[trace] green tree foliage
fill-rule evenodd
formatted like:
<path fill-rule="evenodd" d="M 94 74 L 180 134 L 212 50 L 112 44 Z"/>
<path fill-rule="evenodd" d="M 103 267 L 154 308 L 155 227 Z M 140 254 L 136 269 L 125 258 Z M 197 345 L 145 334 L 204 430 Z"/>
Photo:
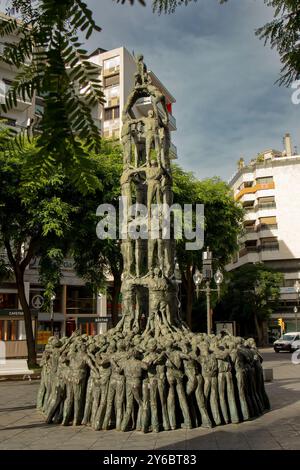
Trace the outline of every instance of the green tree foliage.
<path fill-rule="evenodd" d="M 42 177 L 37 178 L 30 170 L 30 162 L 35 153 L 39 151 L 32 143 L 28 143 L 21 153 L 12 153 L 5 151 L 0 151 L 0 173 L 1 177 L 0 196 L 0 245 L 5 247 L 9 263 L 13 271 L 17 286 L 19 299 L 24 313 L 25 326 L 28 350 L 28 360 L 29 366 L 34 366 L 36 362 L 36 357 L 32 326 L 30 309 L 25 295 L 24 280 L 25 271 L 33 257 L 39 255 L 51 256 L 51 251 L 56 246 L 61 246 L 61 238 L 69 231 L 72 212 L 76 210 L 68 198 L 64 197 L 63 176 L 62 169 L 58 169 L 46 178 Z M 0 131 L 0 142 L 1 134 L 5 136 L 6 131 Z"/>
<path fill-rule="evenodd" d="M 26 298 L 24 284 L 25 271 L 34 256 L 40 259 L 39 268 L 40 280 L 45 288 L 45 295 L 48 302 L 55 289 L 60 284 L 61 268 L 64 256 L 73 256 L 76 270 L 92 287 L 96 291 L 104 286 L 106 275 L 111 273 L 115 279 L 114 298 L 118 299 L 121 281 L 122 263 L 119 246 L 116 241 L 101 241 L 96 238 L 96 225 L 99 220 L 96 216 L 97 205 L 104 202 L 117 203 L 120 191 L 119 180 L 122 164 L 122 157 L 119 145 L 103 141 L 100 153 L 91 153 L 89 157 L 95 172 L 94 176 L 99 183 L 96 189 L 83 196 L 81 191 L 75 189 L 72 181 L 62 164 L 53 169 L 50 174 L 37 176 L 31 163 L 39 149 L 33 141 L 27 143 L 21 152 L 0 151 L 0 175 L 2 183 L 0 189 L 0 246 L 5 248 L 10 267 L 13 271 L 17 286 L 19 298 L 24 314 L 28 351 L 28 362 L 31 367 L 36 363 L 36 353 L 32 327 L 30 307 Z M 12 275 L 5 263 L 0 262 L 0 275 Z M 0 135 L 0 142 L 7 139 L 7 130 L 1 130 Z M 113 312 L 118 312 L 115 304 Z"/>
<path fill-rule="evenodd" d="M 78 179 L 78 173 L 85 173 L 88 153 L 100 147 L 100 135 L 91 113 L 92 108 L 104 100 L 99 77 L 99 68 L 88 61 L 88 55 L 77 38 L 80 30 L 87 40 L 94 31 L 101 31 L 92 18 L 92 13 L 87 7 L 86 3 L 80 0 L 38 0 L 34 1 L 12 0 L 11 4 L 20 18 L 21 22 L 13 17 L 9 19 L 1 19 L 0 36 L 14 35 L 16 41 L 7 45 L 4 50 L 1 60 L 19 70 L 1 108 L 5 113 L 16 106 L 19 97 L 25 100 L 32 100 L 36 94 L 44 99 L 44 110 L 39 127 L 39 134 L 36 145 L 39 150 L 35 155 L 36 171 L 41 167 L 42 171 L 50 173 L 55 165 L 61 164 L 66 165 L 68 171 L 75 183 L 88 189 L 94 181 L 87 177 L 85 180 Z M 19 144 L 23 146 L 23 141 L 18 139 Z"/>
<path fill-rule="evenodd" d="M 228 275 L 226 287 L 227 291 L 223 298 L 217 315 L 223 320 L 225 319 L 236 320 L 240 326 L 240 333 L 246 336 L 255 335 L 260 345 L 263 343 L 263 322 L 268 319 L 276 307 L 280 296 L 280 286 L 282 283 L 283 277 L 282 273 L 277 272 L 269 268 L 265 265 L 261 263 L 255 264 L 246 264 L 231 272 Z"/>
<path fill-rule="evenodd" d="M 193 2 L 197 2 L 197 0 L 153 0 L 153 11 L 158 13 L 161 14 L 163 13 L 168 14 L 174 13 L 177 7 L 184 6 L 186 6 Z M 229 0 L 216 0 L 221 4 L 226 2 Z"/>
<path fill-rule="evenodd" d="M 281 70 L 281 75 L 278 80 L 279 84 L 289 86 L 295 80 L 300 79 L 300 5 L 299 0 L 264 0 L 265 4 L 270 7 L 274 8 L 274 19 L 256 31 L 256 34 L 267 43 L 270 43 L 271 47 L 277 49 L 283 66 Z"/>
<path fill-rule="evenodd" d="M 201 180 L 197 180 L 191 173 L 187 173 L 177 166 L 173 168 L 174 190 L 174 202 L 181 204 L 204 204 L 204 238 L 205 247 L 209 246 L 213 253 L 215 259 L 214 266 L 214 270 L 218 267 L 222 268 L 229 260 L 231 256 L 238 248 L 237 242 L 237 238 L 240 231 L 240 223 L 242 219 L 243 212 L 239 205 L 235 202 L 231 191 L 228 185 L 224 182 L 217 178 Z M 176 250 L 177 254 L 177 259 L 180 267 L 184 292 L 183 293 L 186 298 L 185 309 L 187 323 L 192 327 L 192 312 L 193 302 L 195 295 L 195 289 L 193 281 L 193 276 L 196 266 L 201 270 L 202 264 L 202 251 L 186 251 L 185 246 L 186 240 L 178 241 Z"/>
<path fill-rule="evenodd" d="M 96 210 L 99 204 L 106 203 L 113 204 L 117 209 L 120 192 L 120 178 L 122 171 L 122 164 L 123 160 L 120 146 L 115 143 L 103 141 L 100 154 L 94 156 L 97 162 L 97 170 L 96 177 L 102 182 L 102 186 L 98 190 L 86 197 L 84 202 L 81 206 L 74 219 L 73 234 L 70 247 L 71 253 L 75 261 L 76 272 L 97 292 L 107 285 L 107 274 L 111 275 L 113 279 L 111 298 L 111 306 L 112 320 L 113 324 L 117 324 L 118 306 L 121 284 L 121 276 L 123 267 L 122 258 L 120 250 L 120 244 L 118 240 L 101 240 L 96 237 L 96 226 L 100 219 L 96 214 Z"/>

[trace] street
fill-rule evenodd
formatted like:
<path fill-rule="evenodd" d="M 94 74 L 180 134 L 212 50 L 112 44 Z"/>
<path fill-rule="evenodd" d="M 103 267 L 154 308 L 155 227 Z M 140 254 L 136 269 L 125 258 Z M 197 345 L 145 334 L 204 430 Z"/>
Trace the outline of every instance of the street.
<path fill-rule="evenodd" d="M 232 450 L 243 449 L 286 450 L 300 449 L 300 364 L 294 365 L 291 361 L 291 354 L 287 353 L 275 354 L 271 348 L 262 350 L 262 354 L 264 358 L 264 368 L 273 368 L 274 378 L 273 382 L 266 384 L 266 389 L 270 399 L 272 410 L 256 420 L 233 425 L 219 426 L 211 430 L 199 428 L 190 430 L 179 429 L 175 431 L 156 433 L 143 434 L 139 432 L 95 431 L 83 426 L 77 427 L 65 427 L 58 425 L 48 425 L 43 422 L 43 416 L 35 410 L 35 402 L 39 382 L 35 380 L 31 381 L 0 381 L 0 449 L 17 449 L 28 450 L 39 449 L 72 450 L 79 449 L 132 450 L 145 449 L 186 450 L 207 449 L 211 450 L 226 449 Z"/>

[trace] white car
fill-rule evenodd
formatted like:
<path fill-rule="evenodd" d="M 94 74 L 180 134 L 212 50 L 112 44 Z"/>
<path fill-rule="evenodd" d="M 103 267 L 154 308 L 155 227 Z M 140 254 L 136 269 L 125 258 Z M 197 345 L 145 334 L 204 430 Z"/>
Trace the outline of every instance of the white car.
<path fill-rule="evenodd" d="M 293 352 L 300 349 L 300 338 L 299 340 L 295 340 L 291 345 L 291 351 Z"/>
<path fill-rule="evenodd" d="M 273 346 L 276 353 L 280 351 L 287 351 L 292 352 L 296 350 L 300 347 L 300 344 L 297 348 L 297 346 L 300 342 L 300 332 L 288 332 L 290 333 L 286 333 L 280 338 L 273 343 Z"/>

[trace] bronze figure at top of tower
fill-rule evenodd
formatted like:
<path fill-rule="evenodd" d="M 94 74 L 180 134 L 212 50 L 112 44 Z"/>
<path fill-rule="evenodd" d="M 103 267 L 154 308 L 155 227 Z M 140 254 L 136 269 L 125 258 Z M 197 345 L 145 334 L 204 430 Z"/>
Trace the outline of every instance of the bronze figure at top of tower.
<path fill-rule="evenodd" d="M 132 168 L 141 169 L 146 166 L 150 168 L 150 163 L 151 159 L 155 158 L 159 167 L 170 170 L 169 151 L 170 145 L 169 116 L 166 103 L 166 99 L 162 92 L 152 82 L 151 77 L 143 60 L 143 55 L 138 55 L 135 59 L 137 69 L 135 75 L 134 87 L 132 91 L 129 95 L 122 114 L 122 131 L 121 135 L 124 155 L 124 169 Z M 146 116 L 139 112 L 134 107 L 138 100 L 149 98 L 153 109 L 148 109 Z M 147 108 L 149 103 L 147 99 Z"/>

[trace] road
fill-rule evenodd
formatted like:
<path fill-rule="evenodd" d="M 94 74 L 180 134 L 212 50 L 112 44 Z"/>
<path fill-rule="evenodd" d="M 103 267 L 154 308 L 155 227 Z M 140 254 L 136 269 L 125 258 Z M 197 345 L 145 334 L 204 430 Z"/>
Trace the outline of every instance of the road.
<path fill-rule="evenodd" d="M 144 434 L 138 432 L 94 431 L 83 426 L 79 427 L 66 427 L 44 424 L 42 415 L 35 410 L 35 401 L 38 385 L 38 381 L 6 381 L 0 382 L 0 449 L 73 449 L 128 449 L 132 450 L 143 449 L 152 449 L 186 450 L 205 449 L 215 450 L 222 449 L 263 449 L 267 450 L 294 449 L 300 449 L 300 364 L 294 365 L 291 361 L 291 354 L 287 353 L 275 354 L 270 348 L 262 351 L 265 368 L 273 368 L 274 378 L 273 382 L 265 384 L 272 406 L 272 410 L 255 420 L 235 425 L 219 426 L 211 430 L 199 428 L 191 430 L 179 429 L 175 431 Z"/>

